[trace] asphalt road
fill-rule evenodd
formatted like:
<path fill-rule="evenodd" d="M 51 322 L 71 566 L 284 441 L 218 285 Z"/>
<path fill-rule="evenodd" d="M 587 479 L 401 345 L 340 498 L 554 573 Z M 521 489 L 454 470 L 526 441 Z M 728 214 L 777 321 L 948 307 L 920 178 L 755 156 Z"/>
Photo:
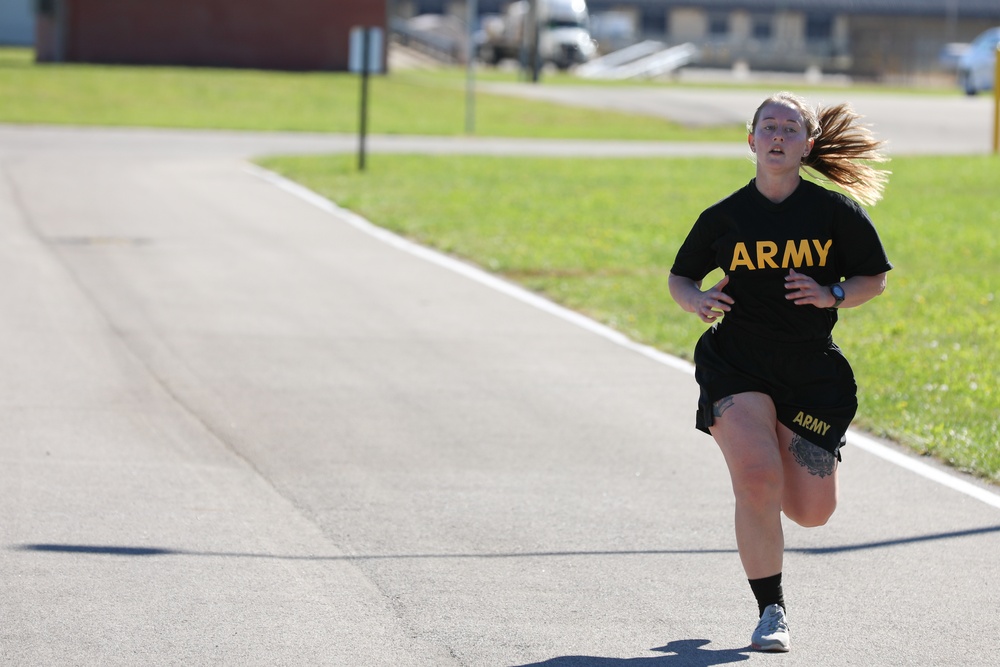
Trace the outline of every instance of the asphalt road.
<path fill-rule="evenodd" d="M 941 95 L 914 95 L 845 91 L 802 94 L 810 104 L 831 105 L 849 101 L 880 139 L 887 140 L 886 150 L 890 155 L 937 154 L 941 155 L 989 153 L 992 149 L 993 99 L 989 94 L 972 97 Z M 488 83 L 480 86 L 483 91 L 573 105 L 662 117 L 691 126 L 720 125 L 745 125 L 758 105 L 769 93 L 759 86 L 749 89 L 734 88 L 716 89 L 673 87 L 615 87 L 612 92 L 590 86 L 514 84 Z M 784 84 L 775 84 L 774 90 L 787 89 Z"/>
<path fill-rule="evenodd" d="M 703 666 L 736 663 L 799 665 L 995 665 L 1000 645 L 1000 497 L 967 479 L 953 489 L 858 445 L 845 449 L 840 510 L 824 529 L 787 528 L 786 576 L 794 652 L 780 658 L 747 651 L 755 608 L 741 571 L 732 533 L 732 501 L 723 460 L 709 438 L 692 429 L 696 385 L 687 369 L 476 271 L 380 234 L 356 218 L 248 167 L 246 155 L 353 147 L 349 137 L 0 127 L 0 313 L 3 381 L 0 385 L 0 664 L 86 664 Z M 572 154 L 669 150 L 664 146 L 570 144 L 551 144 Z M 441 140 L 372 138 L 376 150 L 444 150 Z M 484 151 L 538 151 L 541 143 L 487 142 Z M 454 150 L 476 150 L 476 141 L 451 141 Z"/>

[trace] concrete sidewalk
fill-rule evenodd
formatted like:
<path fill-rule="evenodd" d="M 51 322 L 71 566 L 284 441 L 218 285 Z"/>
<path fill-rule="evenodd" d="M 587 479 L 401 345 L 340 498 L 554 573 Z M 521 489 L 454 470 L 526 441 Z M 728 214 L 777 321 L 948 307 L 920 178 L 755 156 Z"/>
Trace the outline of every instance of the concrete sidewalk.
<path fill-rule="evenodd" d="M 842 471 L 842 504 L 830 525 L 814 531 L 788 526 L 786 574 L 794 652 L 782 657 L 753 654 L 746 649 L 755 611 L 734 547 L 728 474 L 714 444 L 691 427 L 696 391 L 691 375 L 536 305 L 531 298 L 369 231 L 350 214 L 316 204 L 257 175 L 241 158 L 259 152 L 298 152 L 307 138 L 252 135 L 2 127 L 0 131 L 0 227 L 5 280 L 0 291 L 0 338 L 7 353 L 0 393 L 3 498 L 0 502 L 0 662 L 5 664 L 516 665 L 700 665 L 781 661 L 783 665 L 987 665 L 1000 649 L 1000 510 L 849 445 Z"/>

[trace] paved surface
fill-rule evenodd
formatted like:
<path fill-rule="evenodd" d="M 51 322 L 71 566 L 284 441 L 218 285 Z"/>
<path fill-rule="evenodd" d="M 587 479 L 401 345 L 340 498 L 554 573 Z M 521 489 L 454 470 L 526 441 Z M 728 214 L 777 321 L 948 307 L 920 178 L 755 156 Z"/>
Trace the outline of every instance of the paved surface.
<path fill-rule="evenodd" d="M 114 664 L 698 666 L 738 663 L 797 665 L 994 665 L 1000 645 L 1000 510 L 852 447 L 846 451 L 840 510 L 823 530 L 788 528 L 786 572 L 794 648 L 786 657 L 751 654 L 746 648 L 755 610 L 734 549 L 731 496 L 723 461 L 709 438 L 691 429 L 696 386 L 689 374 L 481 282 L 374 237 L 343 212 L 324 210 L 260 177 L 241 159 L 248 154 L 304 150 L 319 137 L 0 127 L 0 311 L 3 381 L 0 385 L 0 665 Z M 326 138 L 319 151 L 349 138 Z"/>
<path fill-rule="evenodd" d="M 988 94 L 975 97 L 937 95 L 898 95 L 878 93 L 860 93 L 846 90 L 841 93 L 803 94 L 811 104 L 831 105 L 849 101 L 858 113 L 863 115 L 878 137 L 888 141 L 886 149 L 890 155 L 926 154 L 973 154 L 990 152 L 992 147 L 993 99 Z M 661 87 L 615 87 L 612 94 L 590 86 L 551 86 L 522 84 L 481 84 L 482 91 L 542 100 L 570 105 L 583 106 L 662 117 L 692 126 L 734 124 L 741 127 L 751 118 L 755 109 L 769 93 L 760 88 L 750 89 L 731 88 L 715 89 Z M 786 89 L 778 84 L 773 90 Z"/>

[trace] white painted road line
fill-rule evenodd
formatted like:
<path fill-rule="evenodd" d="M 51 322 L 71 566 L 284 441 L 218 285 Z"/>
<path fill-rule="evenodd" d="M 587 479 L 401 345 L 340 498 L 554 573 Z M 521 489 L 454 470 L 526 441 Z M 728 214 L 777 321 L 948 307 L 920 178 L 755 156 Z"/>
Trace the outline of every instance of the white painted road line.
<path fill-rule="evenodd" d="M 335 216 L 354 227 L 398 249 L 464 276 L 518 300 L 590 331 L 610 341 L 648 357 L 657 362 L 693 375 L 694 367 L 688 362 L 632 340 L 615 330 L 467 263 L 415 243 L 372 223 L 361 216 L 341 207 L 307 188 L 266 169 L 247 163 L 247 172 L 272 184 Z M 1000 495 L 882 444 L 864 434 L 851 430 L 848 435 L 850 444 L 934 482 L 994 507 L 1000 510 Z"/>

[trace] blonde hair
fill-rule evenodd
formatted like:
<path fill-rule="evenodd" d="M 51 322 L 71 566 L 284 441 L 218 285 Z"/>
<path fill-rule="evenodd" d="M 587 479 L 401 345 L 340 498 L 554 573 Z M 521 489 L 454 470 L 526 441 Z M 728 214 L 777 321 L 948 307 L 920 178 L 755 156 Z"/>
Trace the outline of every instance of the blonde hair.
<path fill-rule="evenodd" d="M 881 199 L 891 171 L 876 169 L 865 162 L 884 162 L 889 159 L 879 151 L 886 142 L 875 138 L 868 127 L 859 123 L 861 117 L 847 103 L 811 109 L 801 97 L 788 92 L 779 92 L 766 99 L 757 109 L 748 127 L 750 134 L 754 132 L 761 112 L 766 105 L 777 104 L 796 110 L 801 114 L 809 137 L 814 140 L 813 148 L 803 160 L 802 167 L 817 172 L 843 189 L 863 204 L 874 205 Z"/>

